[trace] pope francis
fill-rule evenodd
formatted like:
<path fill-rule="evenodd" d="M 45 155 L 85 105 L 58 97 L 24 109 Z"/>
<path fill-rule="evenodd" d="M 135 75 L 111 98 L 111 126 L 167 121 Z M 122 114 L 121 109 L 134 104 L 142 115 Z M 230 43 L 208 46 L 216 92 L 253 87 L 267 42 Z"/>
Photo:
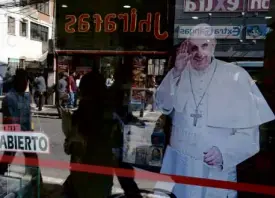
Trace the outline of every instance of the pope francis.
<path fill-rule="evenodd" d="M 237 181 L 236 166 L 240 163 L 259 152 L 259 125 L 274 120 L 274 115 L 255 83 L 247 72 L 242 68 L 230 63 L 215 59 L 214 54 L 216 44 L 215 35 L 211 30 L 211 26 L 204 24 L 200 24 L 193 28 L 189 38 L 183 42 L 178 50 L 174 68 L 169 71 L 156 92 L 156 105 L 164 114 L 172 116 L 172 131 L 169 144 L 165 153 L 161 173 L 175 175 L 214 179 L 216 180 L 233 181 Z M 237 192 L 230 190 L 178 184 L 173 186 L 173 193 L 179 198 L 237 198 Z"/>

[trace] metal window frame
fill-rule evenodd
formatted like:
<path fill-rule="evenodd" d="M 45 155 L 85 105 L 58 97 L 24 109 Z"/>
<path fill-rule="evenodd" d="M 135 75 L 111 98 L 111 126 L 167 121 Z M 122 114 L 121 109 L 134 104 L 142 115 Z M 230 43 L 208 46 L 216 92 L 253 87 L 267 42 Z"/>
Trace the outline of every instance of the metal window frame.
<path fill-rule="evenodd" d="M 49 27 L 33 22 L 31 22 L 30 25 L 30 39 L 33 40 L 39 41 L 41 42 L 46 42 L 48 41 L 49 33 Z M 36 29 L 31 27 L 36 27 L 37 33 L 37 35 L 38 33 L 37 38 L 33 37 L 32 32 L 33 29 Z M 46 40 L 44 41 L 42 38 L 42 32 L 47 34 L 46 36 Z"/>
<path fill-rule="evenodd" d="M 8 34 L 13 35 L 17 34 L 16 33 L 16 21 L 14 17 L 8 16 Z M 11 28 L 13 28 L 12 32 L 11 33 Z M 14 21 L 9 21 L 12 20 Z"/>
<path fill-rule="evenodd" d="M 21 32 L 19 32 L 20 36 L 24 37 L 28 37 L 28 21 L 23 19 L 23 20 L 20 21 L 19 29 L 21 29 L 19 31 Z M 23 26 L 21 25 L 26 24 L 25 35 L 23 35 L 23 27 L 22 29 Z"/>

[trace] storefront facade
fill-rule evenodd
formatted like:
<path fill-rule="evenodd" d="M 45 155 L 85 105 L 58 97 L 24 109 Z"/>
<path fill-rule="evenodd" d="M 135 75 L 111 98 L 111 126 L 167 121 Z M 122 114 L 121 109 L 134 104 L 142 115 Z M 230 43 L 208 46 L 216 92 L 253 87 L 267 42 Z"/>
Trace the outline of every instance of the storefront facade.
<path fill-rule="evenodd" d="M 205 0 L 194 3 L 196 1 L 187 0 L 182 1 L 176 1 L 175 28 L 174 44 L 178 43 L 185 39 L 188 35 L 192 26 L 202 23 L 206 23 L 212 26 L 218 40 L 215 56 L 221 59 L 232 62 L 241 61 L 263 61 L 264 53 L 264 43 L 266 35 L 270 30 L 266 23 L 268 18 L 269 1 L 242 0 L 230 1 L 222 1 L 222 2 L 214 0 Z"/>

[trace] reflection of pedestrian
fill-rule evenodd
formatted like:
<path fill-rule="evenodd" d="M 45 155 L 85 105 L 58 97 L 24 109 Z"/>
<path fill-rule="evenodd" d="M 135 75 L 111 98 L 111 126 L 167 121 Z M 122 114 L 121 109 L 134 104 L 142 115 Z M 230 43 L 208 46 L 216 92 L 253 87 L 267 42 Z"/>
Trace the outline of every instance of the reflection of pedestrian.
<path fill-rule="evenodd" d="M 76 77 L 76 85 L 78 89 L 79 87 L 82 76 L 82 74 L 80 72 Z"/>
<path fill-rule="evenodd" d="M 130 142 L 131 138 L 131 131 L 128 131 L 127 135 L 126 136 L 126 141 Z"/>
<path fill-rule="evenodd" d="M 59 96 L 59 105 L 63 107 L 64 108 L 66 108 L 68 104 L 68 101 L 69 97 L 67 91 L 68 82 L 67 84 L 68 74 L 66 73 L 61 73 L 60 76 L 60 80 L 59 78 L 57 89 Z"/>
<path fill-rule="evenodd" d="M 108 87 L 113 86 L 111 85 L 115 82 L 114 81 L 113 75 L 111 75 L 107 78 L 106 83 L 107 88 Z"/>
<path fill-rule="evenodd" d="M 34 79 L 35 81 L 34 75 L 35 74 L 31 73 L 29 75 L 29 91 L 31 99 L 31 106 L 34 105 L 35 105 L 34 96 Z"/>
<path fill-rule="evenodd" d="M 112 139 L 116 140 L 115 141 L 114 148 L 119 150 L 119 155 L 117 156 L 118 168 L 122 168 L 132 170 L 134 170 L 132 166 L 130 164 L 123 162 L 123 158 L 124 160 L 128 157 L 127 155 L 129 151 L 130 147 L 128 142 L 126 143 L 123 140 L 123 125 L 120 117 L 115 113 L 114 114 L 116 126 L 114 131 L 113 132 L 114 135 Z M 141 196 L 139 193 L 139 189 L 135 181 L 134 180 L 134 173 L 131 178 L 117 176 L 120 184 L 125 193 L 126 197 L 137 198 L 141 198 Z M 125 151 L 123 148 L 124 144 L 126 144 L 125 147 Z M 127 134 L 131 134 L 130 130 Z"/>
<path fill-rule="evenodd" d="M 74 107 L 77 107 L 79 99 L 79 87 L 82 76 L 82 74 L 80 73 L 78 73 L 75 78 L 75 81 L 77 89 L 75 96 Z"/>
<path fill-rule="evenodd" d="M 69 102 L 68 107 L 71 108 L 75 107 L 76 103 L 75 103 L 77 91 L 77 86 L 75 81 L 76 73 L 74 72 L 70 72 L 70 75 L 68 79 L 68 84 L 69 98 Z"/>
<path fill-rule="evenodd" d="M 6 93 L 8 93 L 13 87 L 13 83 L 15 72 L 14 68 L 10 66 L 8 66 L 7 71 L 4 78 L 3 88 L 3 92 Z"/>
<path fill-rule="evenodd" d="M 4 98 L 2 102 L 3 124 L 16 124 L 20 125 L 22 131 L 32 131 L 31 122 L 30 99 L 29 93 L 25 92 L 27 88 L 28 84 L 28 73 L 24 70 L 18 69 L 15 76 L 14 81 L 14 88 L 9 91 Z M 36 160 L 31 162 L 32 164 L 38 164 L 38 157 L 36 153 L 28 153 L 24 152 L 24 156 L 26 157 L 26 161 L 29 159 Z M 0 162 L 0 174 L 2 175 L 8 170 L 8 165 L 12 163 L 12 159 L 8 162 Z M 13 158 L 16 154 L 16 152 L 4 152 L 4 156 L 10 156 Z M 42 177 L 40 177 L 40 181 L 42 185 Z M 39 189 L 36 188 L 35 191 L 37 192 Z M 28 165 L 30 162 L 26 162 Z M 33 197 L 38 197 L 37 195 Z M 38 175 L 41 176 L 41 174 Z"/>
<path fill-rule="evenodd" d="M 45 79 L 43 75 L 43 72 L 40 72 L 38 77 L 34 80 L 35 89 L 34 96 L 35 101 L 38 108 L 38 111 L 41 111 L 45 101 L 46 85 Z"/>
<path fill-rule="evenodd" d="M 112 112 L 110 112 L 109 107 L 106 103 L 106 87 L 104 78 L 99 74 L 95 72 L 91 72 L 83 76 L 79 87 L 82 98 L 80 100 L 78 109 L 72 115 L 72 127 L 75 131 L 65 134 L 70 134 L 66 137 L 65 152 L 71 155 L 71 162 L 85 164 L 110 167 L 114 166 L 112 153 L 111 136 L 112 126 L 110 120 L 112 117 Z M 111 193 L 113 179 L 113 175 L 108 175 L 96 174 L 85 172 L 76 172 L 72 170 L 64 185 L 67 196 L 74 198 L 91 197 L 100 197 L 104 198 L 109 196 Z"/>

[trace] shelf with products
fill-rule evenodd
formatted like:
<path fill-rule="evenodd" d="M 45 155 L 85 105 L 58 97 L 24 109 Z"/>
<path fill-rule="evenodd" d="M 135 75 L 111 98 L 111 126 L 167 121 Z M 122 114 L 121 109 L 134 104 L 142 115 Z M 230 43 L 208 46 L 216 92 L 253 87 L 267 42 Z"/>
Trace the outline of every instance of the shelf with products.
<path fill-rule="evenodd" d="M 162 57 L 160 58 L 147 56 L 137 56 L 133 58 L 132 81 L 132 85 L 130 93 L 131 99 L 132 110 L 135 111 L 143 111 L 146 107 L 148 102 L 154 93 L 154 89 L 155 90 L 159 81 L 163 78 L 166 64 L 168 60 Z M 156 78 L 161 78 L 157 80 Z"/>

